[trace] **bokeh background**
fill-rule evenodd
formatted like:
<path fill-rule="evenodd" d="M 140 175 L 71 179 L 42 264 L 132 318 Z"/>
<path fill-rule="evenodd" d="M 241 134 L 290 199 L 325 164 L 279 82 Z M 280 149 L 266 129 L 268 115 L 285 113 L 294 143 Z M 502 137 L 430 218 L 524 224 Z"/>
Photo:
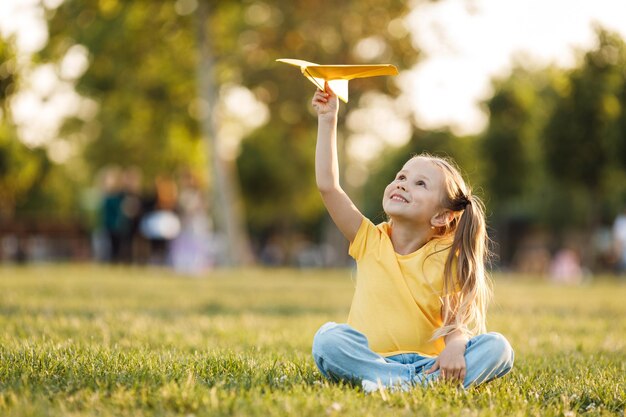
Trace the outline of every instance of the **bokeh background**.
<path fill-rule="evenodd" d="M 315 187 L 314 164 L 316 118 L 310 106 L 312 87 L 294 68 L 274 62 L 278 58 L 298 58 L 320 63 L 392 63 L 400 69 L 400 76 L 351 81 L 349 103 L 340 109 L 340 156 L 344 186 L 363 212 L 375 221 L 384 220 L 380 202 L 384 186 L 412 154 L 426 152 L 453 157 L 486 205 L 497 269 L 545 275 L 558 281 L 577 282 L 594 272 L 623 272 L 626 265 L 626 19 L 626 7 L 617 1 L 524 1 L 470 0 L 246 1 L 2 0 L 0 6 L 0 258 L 3 263 L 86 261 L 169 266 L 182 273 L 201 275 L 214 266 L 252 264 L 306 267 L 346 266 L 346 245 L 328 218 Z"/>

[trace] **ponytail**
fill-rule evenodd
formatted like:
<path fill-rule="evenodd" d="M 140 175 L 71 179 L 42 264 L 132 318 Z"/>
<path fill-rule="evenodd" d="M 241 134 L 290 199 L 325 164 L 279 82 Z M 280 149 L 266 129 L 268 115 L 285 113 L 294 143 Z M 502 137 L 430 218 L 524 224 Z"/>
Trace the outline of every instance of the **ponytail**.
<path fill-rule="evenodd" d="M 482 333 L 486 331 L 485 319 L 487 306 L 491 298 L 491 286 L 485 268 L 488 255 L 488 240 L 486 229 L 484 203 L 476 196 L 472 195 L 466 196 L 462 194 L 450 202 L 452 211 L 460 210 L 460 215 L 453 220 L 454 236 L 453 242 L 444 266 L 443 305 L 443 326 L 434 333 L 433 338 L 443 337 L 459 329 L 468 335 Z"/>

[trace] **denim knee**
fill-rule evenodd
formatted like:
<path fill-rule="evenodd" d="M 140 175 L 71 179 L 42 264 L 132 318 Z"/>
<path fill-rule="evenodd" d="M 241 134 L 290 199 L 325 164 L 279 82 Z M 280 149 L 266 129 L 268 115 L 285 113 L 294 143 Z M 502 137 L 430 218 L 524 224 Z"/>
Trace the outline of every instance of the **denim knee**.
<path fill-rule="evenodd" d="M 496 332 L 491 332 L 483 335 L 482 343 L 486 346 L 486 348 L 489 353 L 487 356 L 492 360 L 494 366 L 503 366 L 503 373 L 508 372 L 513 367 L 514 359 L 514 352 L 508 340 L 502 335 Z"/>
<path fill-rule="evenodd" d="M 312 352 L 315 358 L 325 356 L 340 344 L 340 334 L 346 330 L 347 325 L 333 322 L 328 322 L 322 325 L 315 335 L 313 341 Z"/>

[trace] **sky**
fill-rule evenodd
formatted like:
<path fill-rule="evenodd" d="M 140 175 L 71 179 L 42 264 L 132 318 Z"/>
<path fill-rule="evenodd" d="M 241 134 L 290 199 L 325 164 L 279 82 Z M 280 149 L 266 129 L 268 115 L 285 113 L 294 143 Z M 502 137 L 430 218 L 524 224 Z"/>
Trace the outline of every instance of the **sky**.
<path fill-rule="evenodd" d="M 593 23 L 598 23 L 608 29 L 618 31 L 626 40 L 626 0 L 443 0 L 438 2 L 418 1 L 405 21 L 411 31 L 414 44 L 424 52 L 425 56 L 416 67 L 401 74 L 399 81 L 419 126 L 425 129 L 432 129 L 448 126 L 457 134 L 477 134 L 486 126 L 487 117 L 477 104 L 490 96 L 490 81 L 494 76 L 505 75 L 510 70 L 513 57 L 523 57 L 523 62 L 538 65 L 556 64 L 563 67 L 572 67 L 576 61 L 576 51 L 594 47 Z M 0 0 L 0 35 L 4 37 L 15 35 L 18 49 L 25 55 L 43 47 L 48 39 L 43 14 L 39 8 L 32 6 L 42 3 L 49 8 L 56 8 L 64 0 Z M 79 77 L 86 68 L 88 51 L 75 49 L 65 60 L 66 82 Z M 47 68 L 36 73 L 33 82 L 35 89 L 51 89 L 53 69 Z M 23 101 L 24 120 L 32 120 L 27 101 Z M 72 98 L 65 85 L 65 98 L 78 103 L 78 97 Z M 44 123 L 39 131 L 48 129 Z M 51 113 L 49 119 L 55 119 Z"/>
<path fill-rule="evenodd" d="M 402 84 L 410 99 L 419 126 L 423 128 L 437 128 L 448 125 L 458 134 L 478 134 L 486 125 L 487 117 L 477 104 L 490 96 L 490 81 L 494 76 L 507 75 L 514 57 L 523 57 L 522 62 L 540 66 L 554 64 L 563 67 L 572 67 L 576 62 L 576 51 L 594 48 L 593 24 L 598 23 L 607 29 L 618 31 L 626 40 L 626 0 L 447 0 L 434 3 L 420 1 L 407 18 L 407 23 L 412 32 L 414 43 L 425 52 L 426 58 L 408 73 L 403 75 Z"/>

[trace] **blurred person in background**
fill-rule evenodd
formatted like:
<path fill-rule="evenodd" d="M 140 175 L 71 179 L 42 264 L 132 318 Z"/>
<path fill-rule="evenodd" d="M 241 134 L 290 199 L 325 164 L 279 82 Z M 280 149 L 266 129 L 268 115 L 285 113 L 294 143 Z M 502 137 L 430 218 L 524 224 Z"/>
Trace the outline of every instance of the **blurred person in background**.
<path fill-rule="evenodd" d="M 140 230 L 143 236 L 148 239 L 150 248 L 148 258 L 148 263 L 155 265 L 166 265 L 170 260 L 169 245 L 172 240 L 178 236 L 181 227 L 179 217 L 176 212 L 178 199 L 178 188 L 175 182 L 171 177 L 164 175 L 160 175 L 155 178 L 153 195 L 147 198 L 144 203 L 144 212 L 140 224 Z"/>
<path fill-rule="evenodd" d="M 578 284 L 582 282 L 584 273 L 578 253 L 573 248 L 565 247 L 556 252 L 550 264 L 550 280 L 555 283 L 562 284 Z"/>
<path fill-rule="evenodd" d="M 137 260 L 137 241 L 140 221 L 142 216 L 143 206 L 141 193 L 142 175 L 140 168 L 133 166 L 125 169 L 122 175 L 122 190 L 121 213 L 123 225 L 120 231 L 120 260 L 126 263 L 135 263 Z"/>
<path fill-rule="evenodd" d="M 180 234 L 171 242 L 171 258 L 174 269 L 178 272 L 183 274 L 197 276 L 208 270 L 214 263 L 212 251 L 211 238 L 212 225 L 208 213 L 208 205 L 207 200 L 198 180 L 190 170 L 184 170 L 180 178 L 180 189 L 178 201 L 178 212 L 180 216 L 181 227 Z"/>
<path fill-rule="evenodd" d="M 626 273 L 626 205 L 625 205 L 622 212 L 617 216 L 614 222 L 613 227 L 613 236 L 617 258 L 617 272 L 622 275 Z"/>
<path fill-rule="evenodd" d="M 98 249 L 101 259 L 107 262 L 118 263 L 121 259 L 121 243 L 124 226 L 122 207 L 123 196 L 122 187 L 122 170 L 117 166 L 112 165 L 104 168 L 101 173 L 102 198 L 100 212 L 100 220 L 102 235 L 101 248 Z"/>

